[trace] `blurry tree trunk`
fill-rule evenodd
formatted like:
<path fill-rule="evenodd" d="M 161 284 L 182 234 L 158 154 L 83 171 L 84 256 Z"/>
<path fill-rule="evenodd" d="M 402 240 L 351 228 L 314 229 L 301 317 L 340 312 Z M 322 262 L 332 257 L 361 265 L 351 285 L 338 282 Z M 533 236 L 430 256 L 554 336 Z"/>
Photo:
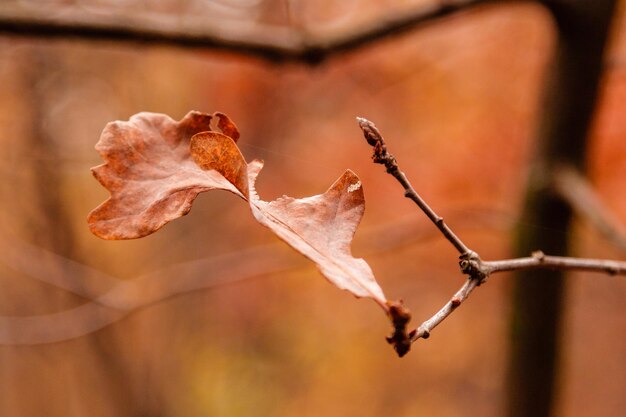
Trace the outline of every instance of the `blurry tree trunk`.
<path fill-rule="evenodd" d="M 603 64 L 603 57 L 616 0 L 557 0 L 546 2 L 552 13 L 555 22 L 557 38 L 552 59 L 548 64 L 536 138 L 537 148 L 527 188 L 525 203 L 515 244 L 516 256 L 527 256 L 538 248 L 550 254 L 568 255 L 570 251 L 569 235 L 572 213 L 570 207 L 550 190 L 552 173 L 559 165 L 567 164 L 581 170 L 585 169 L 586 143 L 597 99 Z M 563 272 L 544 270 L 528 270 L 517 273 L 514 283 L 511 325 L 511 349 L 508 380 L 507 417 L 546 417 L 551 415 L 555 398 L 559 359 L 559 342 L 564 294 Z"/>
<path fill-rule="evenodd" d="M 60 392 L 59 396 L 69 403 L 79 403 L 70 415 L 93 406 L 93 398 L 87 399 L 83 397 L 84 392 L 95 393 L 103 406 L 95 414 L 127 416 L 136 414 L 137 406 L 132 402 L 127 385 L 124 380 L 129 377 L 119 361 L 117 346 L 110 333 L 96 332 L 83 341 L 67 341 L 65 345 L 9 346 L 3 348 L 0 359 L 14 365 L 3 372 L 1 384 L 8 391 L 14 391 L 13 402 L 0 408 L 14 417 L 38 415 L 46 406 L 57 411 L 58 404 L 52 404 L 51 391 Z M 29 174 L 20 186 L 29 197 L 29 206 L 22 210 L 23 224 L 18 225 L 27 239 L 39 246 L 69 258 L 75 257 L 75 240 L 70 219 L 63 200 L 63 175 L 58 148 L 54 140 L 54 134 L 47 126 L 51 108 L 56 99 L 55 91 L 72 88 L 67 78 L 59 75 L 64 73 L 58 53 L 46 47 L 32 46 L 28 52 L 23 81 L 25 97 L 31 110 L 29 132 L 20 140 L 20 144 L 30 156 L 23 159 L 22 171 Z M 31 303 L 45 303 L 52 312 L 81 302 L 72 294 L 59 292 L 55 289 L 42 288 L 46 295 L 41 297 L 34 293 Z M 57 376 L 54 380 L 47 377 L 46 368 L 53 369 Z M 97 386 L 86 386 L 85 381 L 95 382 Z"/>

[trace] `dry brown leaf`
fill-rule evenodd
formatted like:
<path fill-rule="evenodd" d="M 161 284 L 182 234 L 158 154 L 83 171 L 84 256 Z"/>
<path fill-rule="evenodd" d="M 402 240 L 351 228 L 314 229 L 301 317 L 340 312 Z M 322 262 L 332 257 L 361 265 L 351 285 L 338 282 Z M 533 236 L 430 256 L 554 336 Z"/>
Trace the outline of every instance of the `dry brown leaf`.
<path fill-rule="evenodd" d="M 386 299 L 367 263 L 362 259 L 353 258 L 350 252 L 350 244 L 364 211 L 364 198 L 361 184 L 357 176 L 349 170 L 323 194 L 301 199 L 285 197 L 271 202 L 262 201 L 254 190 L 254 182 L 263 164 L 259 160 L 247 165 L 232 137 L 209 130 L 212 116 L 192 111 L 178 123 L 162 114 L 142 113 L 134 116 L 127 122 L 114 122 L 107 125 L 96 148 L 107 162 L 93 169 L 94 175 L 111 193 L 111 198 L 93 211 L 88 220 L 92 231 L 98 236 L 109 239 L 126 239 L 144 236 L 157 230 L 168 222 L 188 213 L 193 201 L 200 192 L 216 189 L 228 190 L 248 201 L 255 218 L 298 251 L 317 264 L 322 274 L 338 287 L 347 290 L 358 297 L 371 297 L 386 309 Z M 234 124 L 223 113 L 215 113 L 219 120 L 218 127 L 235 136 L 239 134 Z"/>
<path fill-rule="evenodd" d="M 285 197 L 267 203 L 258 197 L 254 185 L 263 163 L 257 159 L 247 164 L 235 142 L 239 135 L 237 128 L 227 116 L 221 113 L 210 115 L 192 111 L 178 122 L 162 114 L 142 113 L 134 116 L 127 122 L 113 122 L 106 126 L 96 147 L 106 162 L 93 169 L 94 176 L 111 192 L 111 197 L 91 213 L 88 220 L 93 233 L 107 239 L 125 239 L 141 237 L 154 232 L 170 221 L 188 213 L 194 200 L 200 192 L 216 189 L 229 190 L 249 202 L 254 217 L 292 247 L 314 262 L 325 277 L 338 288 L 346 290 L 358 297 L 372 298 L 388 313 L 396 330 L 394 339 L 406 336 L 404 325 L 410 316 L 402 316 L 402 326 L 397 313 L 400 304 L 387 301 L 368 264 L 362 259 L 353 258 L 349 247 L 364 211 L 364 197 L 360 179 L 349 169 L 323 194 L 300 199 Z M 223 133 L 210 131 L 211 117 L 218 117 L 218 127 Z"/>

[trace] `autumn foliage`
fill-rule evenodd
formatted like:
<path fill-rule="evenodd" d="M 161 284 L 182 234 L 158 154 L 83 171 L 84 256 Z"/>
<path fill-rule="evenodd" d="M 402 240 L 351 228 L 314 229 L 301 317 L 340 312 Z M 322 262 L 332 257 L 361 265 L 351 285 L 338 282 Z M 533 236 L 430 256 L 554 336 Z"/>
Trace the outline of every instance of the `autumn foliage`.
<path fill-rule="evenodd" d="M 163 114 L 139 113 L 126 122 L 112 122 L 106 126 L 96 148 L 106 163 L 91 169 L 97 180 L 110 191 L 111 197 L 90 213 L 88 220 L 91 231 L 103 239 L 130 239 L 143 237 L 157 231 L 167 223 L 187 214 L 199 193 L 216 189 L 229 191 L 249 203 L 254 218 L 297 251 L 315 263 L 323 276 L 340 289 L 346 290 L 358 297 L 371 298 L 385 310 L 393 324 L 394 332 L 387 338 L 401 357 L 408 351 L 411 343 L 405 329 L 411 314 L 398 302 L 388 301 L 366 262 L 351 255 L 350 245 L 364 212 L 365 203 L 362 184 L 356 174 L 348 169 L 324 194 L 298 199 L 285 196 L 270 202 L 262 201 L 255 189 L 255 183 L 264 163 L 258 159 L 247 163 L 236 144 L 239 134 L 236 125 L 223 113 L 208 114 L 192 111 L 178 122 Z M 215 118 L 220 132 L 212 130 L 211 123 Z"/>

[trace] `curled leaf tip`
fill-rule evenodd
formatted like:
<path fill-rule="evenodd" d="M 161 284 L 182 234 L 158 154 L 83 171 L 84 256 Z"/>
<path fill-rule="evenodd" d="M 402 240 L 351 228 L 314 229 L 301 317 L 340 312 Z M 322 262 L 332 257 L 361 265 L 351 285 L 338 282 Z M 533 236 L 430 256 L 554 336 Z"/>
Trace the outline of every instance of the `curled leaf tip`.
<path fill-rule="evenodd" d="M 223 134 L 231 138 L 235 143 L 239 139 L 240 135 L 239 131 L 235 123 L 225 114 L 221 112 L 216 112 L 212 115 L 218 118 L 218 122 L 217 127 L 221 130 Z"/>
<path fill-rule="evenodd" d="M 224 134 L 211 131 L 196 133 L 190 140 L 190 153 L 195 163 L 204 170 L 215 170 L 236 187 L 236 188 L 246 199 L 249 197 L 247 164 L 239 149 L 232 138 Z"/>

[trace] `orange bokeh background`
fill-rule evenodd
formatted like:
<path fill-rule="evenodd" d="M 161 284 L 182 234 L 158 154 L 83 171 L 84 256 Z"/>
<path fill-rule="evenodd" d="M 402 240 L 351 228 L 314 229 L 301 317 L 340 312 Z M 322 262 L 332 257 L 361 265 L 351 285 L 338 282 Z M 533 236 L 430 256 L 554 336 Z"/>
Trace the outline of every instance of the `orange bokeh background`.
<path fill-rule="evenodd" d="M 368 207 L 353 244 L 354 255 L 367 259 L 389 299 L 403 298 L 418 324 L 436 311 L 462 283 L 455 252 L 406 198 L 396 182 L 370 161 L 370 152 L 354 119 L 361 115 L 375 122 L 417 190 L 485 260 L 510 257 L 511 233 L 517 224 L 528 167 L 532 157 L 543 71 L 553 46 L 553 30 L 547 14 L 537 6 L 516 4 L 480 8 L 332 58 L 317 66 L 272 63 L 231 53 L 97 42 L 0 37 L 0 135 L 2 166 L 0 225 L 0 314 L 4 317 L 48 317 L 90 303 L 17 266 L 43 262 L 29 244 L 63 256 L 66 261 L 55 264 L 62 271 L 72 261 L 125 281 L 193 261 L 232 255 L 237 261 L 220 269 L 192 270 L 197 276 L 220 280 L 210 288 L 186 293 L 149 305 L 103 329 L 67 340 L 37 345 L 0 345 L 0 417 L 131 416 L 441 416 L 490 416 L 503 414 L 508 328 L 510 274 L 495 275 L 425 341 L 419 341 L 408 356 L 399 360 L 383 339 L 389 330 L 387 319 L 371 300 L 358 300 L 328 284 L 314 268 L 254 221 L 247 206 L 227 192 L 201 194 L 190 214 L 147 238 L 131 241 L 102 241 L 88 232 L 85 215 L 108 196 L 88 170 L 102 161 L 93 148 L 105 123 L 143 111 L 166 113 L 178 120 L 190 110 L 227 112 L 243 133 L 239 145 L 246 158 L 266 161 L 256 188 L 266 201 L 284 195 L 299 197 L 321 193 L 349 167 L 363 182 Z M 556 416 L 619 416 L 626 407 L 626 279 L 577 272 L 569 279 Z M 626 225 L 626 20 L 617 16 L 589 152 L 590 177 L 607 205 Z M 198 0 L 186 7 L 174 1 L 101 1 L 57 2 L 59 7 L 88 7 L 136 14 L 145 8 L 174 17 L 194 13 L 211 23 L 230 18 L 276 25 L 289 23 L 283 2 L 241 1 L 241 9 Z M 358 27 L 393 8 L 372 0 L 295 2 L 291 22 L 317 32 Z M 576 252 L 581 256 L 621 259 L 625 256 L 582 221 L 576 228 Z M 264 244 L 277 272 L 249 262 L 248 251 Z M 106 290 L 106 285 L 78 274 L 67 279 Z M 404 0 L 394 5 L 398 11 L 428 2 Z M 243 264 L 250 276 L 239 276 Z"/>

